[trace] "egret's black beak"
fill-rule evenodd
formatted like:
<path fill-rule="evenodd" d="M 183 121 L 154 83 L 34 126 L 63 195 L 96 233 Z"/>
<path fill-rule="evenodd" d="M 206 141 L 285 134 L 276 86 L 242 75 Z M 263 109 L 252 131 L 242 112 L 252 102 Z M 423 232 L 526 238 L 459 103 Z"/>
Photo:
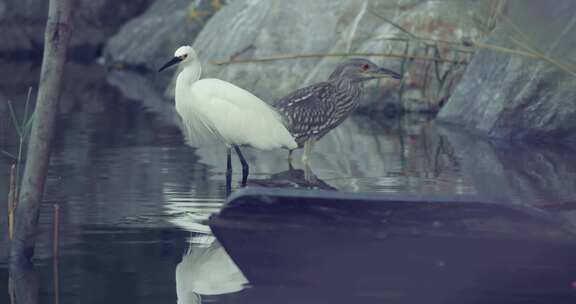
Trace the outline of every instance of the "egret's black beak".
<path fill-rule="evenodd" d="M 167 68 L 178 63 L 182 61 L 182 58 L 178 57 L 175 57 L 173 58 L 161 67 L 158 71 L 159 72 L 161 72 Z"/>

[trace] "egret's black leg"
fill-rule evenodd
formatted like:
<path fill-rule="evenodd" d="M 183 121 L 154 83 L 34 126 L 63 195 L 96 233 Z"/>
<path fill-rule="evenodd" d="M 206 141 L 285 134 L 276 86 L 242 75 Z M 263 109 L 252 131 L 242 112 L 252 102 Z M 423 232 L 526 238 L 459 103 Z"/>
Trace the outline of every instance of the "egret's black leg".
<path fill-rule="evenodd" d="M 292 149 L 288 151 L 288 158 L 287 158 L 289 170 L 292 170 L 293 169 L 292 162 L 292 154 L 294 150 L 295 149 Z"/>
<path fill-rule="evenodd" d="M 249 174 L 249 166 L 247 162 L 243 156 L 240 149 L 237 145 L 233 145 L 236 152 L 240 160 L 242 167 L 242 186 L 246 186 L 247 178 Z"/>
<path fill-rule="evenodd" d="M 226 197 L 230 196 L 231 190 L 232 168 L 231 159 L 231 149 L 229 148 L 227 148 L 227 160 L 226 179 Z"/>

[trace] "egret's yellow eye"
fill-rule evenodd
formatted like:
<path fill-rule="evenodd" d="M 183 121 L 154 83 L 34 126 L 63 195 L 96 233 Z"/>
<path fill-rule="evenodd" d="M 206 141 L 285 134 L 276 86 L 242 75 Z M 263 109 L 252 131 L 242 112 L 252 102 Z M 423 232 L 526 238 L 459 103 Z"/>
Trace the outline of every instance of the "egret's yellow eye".
<path fill-rule="evenodd" d="M 181 61 L 182 60 L 186 59 L 188 55 L 187 54 L 183 54 L 185 55 L 180 56 Z"/>

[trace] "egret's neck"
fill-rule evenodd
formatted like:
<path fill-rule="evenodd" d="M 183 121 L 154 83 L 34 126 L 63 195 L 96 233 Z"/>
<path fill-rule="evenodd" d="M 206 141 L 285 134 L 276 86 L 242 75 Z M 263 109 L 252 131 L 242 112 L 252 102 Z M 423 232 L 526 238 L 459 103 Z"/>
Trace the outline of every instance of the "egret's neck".
<path fill-rule="evenodd" d="M 198 60 L 193 60 L 195 61 L 190 62 L 185 65 L 183 69 L 180 73 L 177 78 L 177 86 L 184 86 L 188 87 L 192 85 L 192 84 L 200 79 L 202 70 L 201 65 Z"/>

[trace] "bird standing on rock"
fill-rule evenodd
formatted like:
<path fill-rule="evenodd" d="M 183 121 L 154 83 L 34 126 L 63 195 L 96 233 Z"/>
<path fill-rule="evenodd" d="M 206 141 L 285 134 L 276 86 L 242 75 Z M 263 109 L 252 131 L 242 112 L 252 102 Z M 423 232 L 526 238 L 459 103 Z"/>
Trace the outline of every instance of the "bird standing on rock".
<path fill-rule="evenodd" d="M 279 113 L 283 115 L 285 123 L 300 148 L 304 148 L 302 159 L 304 163 L 308 163 L 313 144 L 344 121 L 358 105 L 363 91 L 363 85 L 365 81 L 380 78 L 402 79 L 401 75 L 393 71 L 378 66 L 369 60 L 360 58 L 353 58 L 340 63 L 327 80 L 295 91 L 277 101 L 275 106 Z M 294 149 L 289 149 L 289 159 L 290 159 Z"/>
<path fill-rule="evenodd" d="M 283 123 L 282 118 L 272 107 L 251 93 L 233 84 L 217 79 L 201 79 L 201 65 L 193 48 L 189 46 L 182 46 L 175 51 L 174 58 L 161 67 L 159 72 L 175 64 L 181 64 L 183 68 L 177 77 L 175 91 L 176 109 L 187 128 L 195 127 L 199 125 L 203 126 L 214 136 L 220 139 L 227 146 L 227 193 L 232 172 L 231 159 L 231 147 L 235 150 L 241 162 L 243 175 L 242 184 L 245 185 L 249 172 L 249 167 L 238 146 L 248 145 L 258 149 L 267 150 L 277 148 L 295 149 L 298 145 Z"/>

